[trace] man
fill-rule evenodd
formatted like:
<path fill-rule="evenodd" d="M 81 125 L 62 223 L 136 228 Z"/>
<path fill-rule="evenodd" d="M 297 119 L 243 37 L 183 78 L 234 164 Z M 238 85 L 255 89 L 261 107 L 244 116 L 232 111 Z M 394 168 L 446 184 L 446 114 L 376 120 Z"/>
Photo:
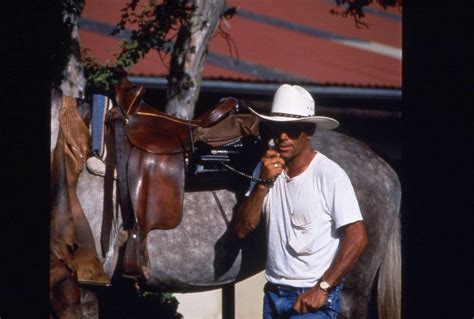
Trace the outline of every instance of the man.
<path fill-rule="evenodd" d="M 260 182 L 252 184 L 248 196 L 239 207 L 233 221 L 233 228 L 239 238 L 243 238 L 259 224 L 263 215 L 267 232 L 267 256 L 265 274 L 266 279 L 263 318 L 336 318 L 339 311 L 339 295 L 343 278 L 356 262 L 367 244 L 367 237 L 358 203 L 349 178 L 342 168 L 324 155 L 311 148 L 310 139 L 316 130 L 336 128 L 339 124 L 335 119 L 315 115 L 315 103 L 310 94 L 303 87 L 284 84 L 275 93 L 270 116 L 262 115 L 250 108 L 252 112 L 264 120 L 269 125 L 274 148 L 267 150 L 254 172 L 255 177 L 259 176 Z"/>

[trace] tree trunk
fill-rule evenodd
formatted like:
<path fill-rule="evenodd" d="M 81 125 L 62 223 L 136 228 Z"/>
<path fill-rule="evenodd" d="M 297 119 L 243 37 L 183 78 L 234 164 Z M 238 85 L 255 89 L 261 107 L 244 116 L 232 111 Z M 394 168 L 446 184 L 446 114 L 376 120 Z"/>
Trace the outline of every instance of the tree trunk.
<path fill-rule="evenodd" d="M 189 24 L 183 25 L 180 30 L 172 54 L 168 84 L 166 113 L 185 119 L 190 119 L 194 116 L 195 104 L 199 95 L 201 80 L 210 40 L 220 21 L 220 17 L 226 6 L 226 0 L 195 0 L 194 2 L 196 9 L 193 13 Z"/>

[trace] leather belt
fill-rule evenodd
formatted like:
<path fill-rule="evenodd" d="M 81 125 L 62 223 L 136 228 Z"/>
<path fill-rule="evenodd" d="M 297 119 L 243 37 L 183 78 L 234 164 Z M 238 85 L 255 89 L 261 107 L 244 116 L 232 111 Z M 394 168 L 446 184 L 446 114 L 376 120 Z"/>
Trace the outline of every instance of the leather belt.
<path fill-rule="evenodd" d="M 302 291 L 309 289 L 312 289 L 309 287 L 307 288 L 290 286 L 281 284 L 277 284 L 269 282 L 267 282 L 264 286 L 264 292 L 270 291 L 271 292 L 278 293 L 282 290 Z"/>

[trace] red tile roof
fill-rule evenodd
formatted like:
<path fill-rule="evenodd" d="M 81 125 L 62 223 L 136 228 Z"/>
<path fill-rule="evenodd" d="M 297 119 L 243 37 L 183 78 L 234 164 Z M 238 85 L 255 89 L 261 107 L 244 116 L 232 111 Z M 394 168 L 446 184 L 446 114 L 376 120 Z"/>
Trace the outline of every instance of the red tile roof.
<path fill-rule="evenodd" d="M 356 28 L 353 18 L 343 18 L 332 15 L 328 12 L 336 7 L 335 1 L 327 0 L 227 0 L 227 6 L 238 6 L 237 14 L 221 26 L 232 38 L 238 51 L 239 64 L 236 64 L 229 53 L 228 44 L 221 36 L 216 35 L 211 42 L 208 58 L 203 77 L 209 79 L 216 78 L 237 81 L 303 82 L 324 85 L 334 85 L 366 87 L 401 88 L 401 13 L 396 9 L 384 10 L 373 5 L 369 6 L 363 21 L 368 24 L 370 28 Z M 121 9 L 128 0 L 87 0 L 82 17 L 80 37 L 82 46 L 89 48 L 99 61 L 106 61 L 116 51 L 119 40 L 103 31 L 111 28 L 119 21 Z M 150 76 L 162 76 L 168 72 L 157 52 L 152 52 L 131 69 L 131 75 Z M 91 23 L 102 23 L 102 29 L 91 27 Z"/>

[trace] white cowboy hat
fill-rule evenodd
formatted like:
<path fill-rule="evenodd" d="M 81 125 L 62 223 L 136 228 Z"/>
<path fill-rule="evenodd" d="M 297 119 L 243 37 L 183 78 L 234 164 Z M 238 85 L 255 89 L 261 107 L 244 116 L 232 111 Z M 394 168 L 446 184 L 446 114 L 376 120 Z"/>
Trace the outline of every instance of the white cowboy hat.
<path fill-rule="evenodd" d="M 250 107 L 249 108 L 252 113 L 265 120 L 277 122 L 306 122 L 315 123 L 318 130 L 329 130 L 337 128 L 339 126 L 339 122 L 335 119 L 323 116 L 315 116 L 315 103 L 310 93 L 302 87 L 295 85 L 284 84 L 279 87 L 274 96 L 270 115 L 261 115 Z"/>

